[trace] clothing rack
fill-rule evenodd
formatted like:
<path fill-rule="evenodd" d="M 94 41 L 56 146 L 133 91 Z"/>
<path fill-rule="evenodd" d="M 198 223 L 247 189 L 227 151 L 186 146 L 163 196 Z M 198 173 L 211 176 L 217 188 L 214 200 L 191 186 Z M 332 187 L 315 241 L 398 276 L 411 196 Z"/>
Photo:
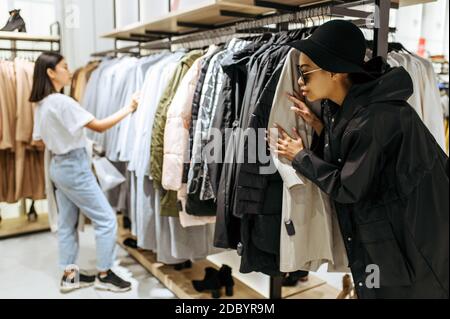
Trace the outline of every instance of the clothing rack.
<path fill-rule="evenodd" d="M 217 25 L 201 25 L 193 23 L 186 23 L 176 22 L 180 26 L 187 26 L 198 29 L 192 31 L 174 32 L 154 31 L 146 30 L 145 34 L 131 33 L 129 37 L 115 37 L 115 49 L 101 52 L 93 53 L 92 56 L 106 56 L 112 54 L 117 55 L 117 53 L 141 55 L 141 49 L 161 50 L 170 49 L 172 45 L 179 45 L 187 47 L 189 42 L 202 42 L 206 47 L 207 43 L 206 39 L 213 40 L 226 36 L 238 36 L 242 33 L 267 32 L 273 32 L 298 28 L 299 23 L 302 27 L 320 25 L 323 21 L 333 18 L 355 18 L 351 21 L 360 28 L 373 29 L 373 45 L 372 50 L 375 54 L 386 58 L 388 50 L 388 34 L 396 29 L 389 27 L 390 8 L 397 9 L 399 4 L 388 0 L 338 1 L 328 1 L 300 6 L 288 6 L 273 2 L 255 0 L 255 5 L 276 8 L 279 12 L 263 15 L 252 15 L 238 12 L 221 10 L 219 14 L 244 19 L 243 21 Z M 117 41 L 127 41 L 138 42 L 137 45 L 117 49 Z M 374 5 L 374 12 L 358 10 L 353 8 L 362 5 Z M 378 11 L 379 21 L 374 21 L 374 17 Z M 137 48 L 139 53 L 135 52 Z"/>
<path fill-rule="evenodd" d="M 373 36 L 372 49 L 374 56 L 381 56 L 386 58 L 388 53 L 388 36 L 390 32 L 395 32 L 395 28 L 389 28 L 390 8 L 398 9 L 398 1 L 382 0 L 344 1 L 320 1 L 299 6 L 289 5 L 274 1 L 267 1 L 253 0 L 254 6 L 276 9 L 276 13 L 258 14 L 228 10 L 220 10 L 220 16 L 231 17 L 239 19 L 230 23 L 210 24 L 197 23 L 193 22 L 176 21 L 176 27 L 181 28 L 188 28 L 192 30 L 183 29 L 179 31 L 167 30 L 156 31 L 147 29 L 145 26 L 135 29 L 141 31 L 145 28 L 144 32 L 131 31 L 127 37 L 116 32 L 104 36 L 115 39 L 115 49 L 110 51 L 95 53 L 91 56 L 105 56 L 118 53 L 135 54 L 137 48 L 140 56 L 142 49 L 171 49 L 173 45 L 180 45 L 184 47 L 189 47 L 189 43 L 198 42 L 200 47 L 204 47 L 210 44 L 217 44 L 217 39 L 228 36 L 241 36 L 245 33 L 257 33 L 272 32 L 298 29 L 298 25 L 305 27 L 320 25 L 327 19 L 336 18 L 352 18 L 351 22 L 361 28 L 373 29 Z M 271 299 L 282 299 L 282 277 L 272 276 L 270 280 L 270 290 L 269 295 Z M 127 41 L 138 42 L 138 45 L 117 49 L 117 41 Z M 354 7 L 369 4 L 374 5 L 374 11 L 362 11 Z"/>
<path fill-rule="evenodd" d="M 50 25 L 50 36 L 38 36 L 25 33 L 7 32 L 0 31 L 0 41 L 10 41 L 10 47 L 0 47 L 0 51 L 11 52 L 10 60 L 14 60 L 17 56 L 18 52 L 40 53 L 48 51 L 61 53 L 61 29 L 59 21 Z M 48 216 L 43 216 L 38 222 L 38 217 L 35 210 L 35 202 L 33 199 L 30 207 L 30 211 L 26 212 L 26 202 L 24 198 L 19 201 L 19 205 L 20 217 L 11 219 L 3 220 L 0 215 L 0 239 L 9 238 L 33 233 L 51 230 L 48 223 Z M 38 49 L 20 48 L 17 46 L 18 42 L 39 43 L 47 43 L 50 47 L 47 49 Z"/>

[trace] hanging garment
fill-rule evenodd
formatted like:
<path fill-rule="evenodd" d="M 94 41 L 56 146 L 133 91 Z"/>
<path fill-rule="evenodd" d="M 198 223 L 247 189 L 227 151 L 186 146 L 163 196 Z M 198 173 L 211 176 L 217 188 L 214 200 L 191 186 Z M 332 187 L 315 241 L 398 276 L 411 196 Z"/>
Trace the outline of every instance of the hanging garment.
<path fill-rule="evenodd" d="M 215 216 L 197 216 L 191 215 L 186 212 L 187 192 L 187 184 L 182 184 L 180 190 L 178 190 L 177 194 L 179 214 L 179 219 L 181 226 L 185 228 L 195 226 L 201 226 L 209 224 L 213 224 L 217 221 Z M 208 242 L 212 243 L 213 241 L 212 239 Z"/>
<path fill-rule="evenodd" d="M 16 116 L 16 95 L 14 63 L 10 61 L 4 61 L 0 60 L 0 107 L 2 110 L 2 116 L 1 120 L 2 124 L 2 138 L 0 141 L 0 149 L 4 150 L 7 149 L 15 149 Z"/>
<path fill-rule="evenodd" d="M 140 91 L 144 95 L 143 89 L 145 77 L 149 69 L 169 54 L 166 51 L 140 59 L 135 68 L 131 72 L 133 75 L 128 83 L 127 81 L 127 92 L 125 95 L 125 99 L 121 104 L 129 103 L 133 94 Z M 119 155 L 119 161 L 124 162 L 129 162 L 133 153 L 134 141 L 136 134 L 136 112 L 119 123 L 120 127 L 119 130 L 120 134 L 117 143 L 117 152 Z"/>
<path fill-rule="evenodd" d="M 234 53 L 243 48 L 249 43 L 241 40 L 234 39 L 230 41 L 227 50 L 218 53 L 214 56 L 210 63 L 203 88 L 201 97 L 198 117 L 195 128 L 190 170 L 189 173 L 188 190 L 189 194 L 195 194 L 200 189 L 199 197 L 202 201 L 215 199 L 207 171 L 207 162 L 202 155 L 204 148 L 208 141 L 208 137 L 219 100 L 219 95 L 222 89 L 223 81 L 223 70 L 220 63 L 229 55 Z"/>
<path fill-rule="evenodd" d="M 131 176 L 130 197 L 130 218 L 132 226 L 132 232 L 138 239 L 138 246 L 147 249 L 156 251 L 157 244 L 155 235 L 156 223 L 154 215 L 156 210 L 148 209 L 149 205 L 155 205 L 156 195 L 154 188 L 150 187 L 144 185 L 144 179 L 149 180 L 150 152 L 152 129 L 157 105 L 170 78 L 172 75 L 179 60 L 183 55 L 182 51 L 176 53 L 167 55 L 149 68 L 146 74 L 142 90 L 142 95 L 139 107 L 135 113 L 135 137 L 134 144 L 128 165 L 128 170 L 132 172 Z M 147 193 L 143 193 L 145 188 Z"/>
<path fill-rule="evenodd" d="M 443 150 L 445 150 L 445 134 L 442 122 L 443 115 L 440 107 L 440 95 L 437 83 L 437 78 L 432 63 L 415 55 L 404 53 L 394 52 L 390 52 L 388 56 L 388 63 L 394 66 L 400 66 L 404 67 L 413 79 L 413 94 L 407 101 L 416 111 Z"/>
<path fill-rule="evenodd" d="M 31 90 L 34 67 L 33 63 L 16 58 L 14 62 L 8 61 L 0 61 L 0 92 L 1 126 L 0 150 L 5 150 L 1 154 L 4 167 L 8 167 L 9 171 L 3 170 L 0 173 L 3 187 L 0 191 L 0 201 L 14 203 L 23 198 L 38 200 L 45 198 L 44 165 L 43 149 L 34 146 L 32 141 L 33 119 L 33 106 L 28 100 Z"/>
<path fill-rule="evenodd" d="M 197 84 L 201 76 L 202 66 L 212 55 L 218 51 L 219 47 L 211 45 L 206 54 L 197 60 L 185 76 L 168 110 L 164 141 L 164 156 L 162 182 L 163 188 L 167 190 L 179 190 L 177 195 L 180 223 L 182 227 L 200 226 L 215 222 L 215 217 L 191 216 L 186 213 L 187 189 L 187 185 L 183 183 L 183 175 L 184 163 L 189 162 L 189 128 L 191 124 L 193 99 Z"/>
<path fill-rule="evenodd" d="M 445 132 L 446 146 L 446 150 L 448 156 L 449 153 L 449 122 L 448 118 L 444 121 Z"/>
<path fill-rule="evenodd" d="M 317 271 L 323 263 L 328 263 L 328 271 L 334 271 L 345 272 L 349 271 L 346 253 L 336 216 L 332 211 L 329 199 L 317 186 L 296 172 L 289 161 L 273 156 L 274 162 L 283 180 L 283 201 L 280 248 L 280 271 L 285 272 L 293 272 L 299 270 Z M 298 76 L 297 68 L 300 52 L 292 48 L 285 62 L 275 95 L 268 125 L 271 130 L 275 123 L 289 132 L 295 127 L 301 137 L 305 147 L 309 148 L 312 141 L 313 129 L 300 118 L 295 116 L 290 109 L 292 103 L 287 99 L 286 92 L 299 94 L 297 82 Z M 294 227 L 295 233 L 289 234 L 286 227 L 287 222 Z"/>
<path fill-rule="evenodd" d="M 207 57 L 202 61 L 200 75 L 194 92 L 191 110 L 191 120 L 189 128 L 189 155 L 191 156 L 192 152 L 194 137 L 194 133 L 198 116 L 200 106 L 201 96 L 206 77 L 209 67 L 210 63 L 214 56 L 224 49 L 218 46 L 217 50 Z M 188 183 L 188 173 L 190 169 L 190 163 L 185 163 L 183 171 L 183 183 Z"/>
<path fill-rule="evenodd" d="M 94 61 L 89 63 L 85 66 L 76 70 L 73 76 L 70 94 L 70 96 L 76 100 L 76 101 L 81 102 L 83 99 L 87 84 L 92 73 L 99 65 L 101 61 Z"/>
<path fill-rule="evenodd" d="M 126 89 L 126 85 L 134 75 L 131 71 L 138 61 L 136 58 L 129 58 L 127 59 L 123 59 L 120 64 L 113 68 L 113 72 L 114 72 L 111 90 L 109 93 L 110 98 L 108 102 L 108 107 L 104 108 L 105 114 L 99 118 L 104 118 L 111 114 L 115 113 L 130 103 L 131 99 L 130 93 Z M 116 147 L 120 125 L 116 125 L 103 134 L 104 138 L 104 149 L 106 153 L 106 157 L 111 161 L 118 161 L 118 155 L 116 151 Z"/>
<path fill-rule="evenodd" d="M 255 207 L 254 198 L 250 201 L 245 201 L 245 194 L 241 197 L 235 193 L 242 190 L 242 194 L 246 193 L 248 186 L 245 182 L 238 186 L 235 181 L 239 177 L 237 159 L 243 159 L 240 149 L 244 143 L 242 132 L 247 128 L 251 113 L 257 102 L 251 102 L 255 95 L 258 99 L 263 96 L 263 91 L 278 64 L 285 56 L 289 50 L 287 46 L 280 46 L 275 43 L 275 37 L 268 42 L 263 44 L 253 53 L 253 45 L 244 54 L 249 55 L 249 59 L 236 54 L 236 61 L 228 61 L 225 70 L 231 79 L 235 79 L 243 75 L 246 80 L 244 93 L 242 91 L 243 83 L 233 91 L 235 96 L 231 98 L 232 103 L 227 103 L 229 109 L 224 112 L 225 129 L 233 129 L 226 135 L 225 146 L 225 158 L 221 170 L 217 194 L 217 217 L 215 239 L 216 247 L 239 249 L 244 257 L 248 252 L 248 256 L 253 255 L 252 250 L 242 246 L 251 241 L 242 244 L 241 237 L 247 237 L 250 233 L 246 226 L 243 231 L 241 227 L 243 222 L 249 227 L 254 226 L 253 217 L 248 216 L 243 220 L 244 211 L 248 208 L 245 204 Z M 269 232 L 273 238 L 266 240 L 266 254 L 265 262 L 250 262 L 245 266 L 246 256 L 241 266 L 241 271 L 252 271 L 253 267 L 264 268 L 266 273 L 271 274 L 279 272 L 279 263 L 277 255 L 279 254 L 279 216 L 275 217 L 281 210 L 281 182 L 277 188 L 276 179 L 272 181 L 271 188 L 274 200 L 266 202 L 267 206 L 256 206 L 258 213 L 263 214 L 265 209 L 267 213 L 277 220 L 264 223 L 259 216 L 260 225 L 269 225 L 275 228 Z M 244 203 L 243 210 L 238 208 L 236 201 L 240 199 Z M 277 80 L 270 83 L 274 93 Z M 265 185 L 258 184 L 257 189 Z M 242 63 L 246 63 L 244 69 Z M 263 199 L 268 200 L 268 196 Z M 279 206 L 279 211 L 275 208 Z"/>
<path fill-rule="evenodd" d="M 332 199 L 335 204 L 358 296 L 362 299 L 369 298 L 448 298 L 448 280 L 449 270 L 448 259 L 449 205 L 448 200 L 449 184 L 446 169 L 448 158 L 415 112 L 406 101 L 414 91 L 411 78 L 403 68 L 386 69 L 386 64 L 375 58 L 372 62 L 381 75 L 376 80 L 352 87 L 341 107 L 324 103 L 324 128 L 316 151 L 304 149 L 295 158 L 292 165 L 298 172 L 317 185 Z M 365 271 L 368 265 L 379 266 L 380 288 L 371 289 L 366 286 L 366 278 L 372 274 Z"/>
<path fill-rule="evenodd" d="M 108 115 L 113 114 L 117 107 L 117 102 L 114 98 L 117 92 L 113 90 L 116 81 L 124 75 L 121 71 L 128 67 L 129 57 L 125 57 L 117 60 L 107 61 L 93 73 L 93 84 L 90 90 L 86 90 L 85 100 L 83 104 L 87 111 L 93 114 L 96 118 L 101 119 L 106 118 Z M 108 139 L 106 138 L 112 133 L 100 133 L 89 130 L 87 136 L 106 151 L 108 147 L 107 144 Z M 91 92 L 91 89 L 96 91 Z"/>
<path fill-rule="evenodd" d="M 0 150 L 0 164 L 2 169 L 0 172 L 0 202 L 12 203 L 16 203 L 15 196 L 15 154 L 10 150 Z"/>
<path fill-rule="evenodd" d="M 179 263 L 189 259 L 204 259 L 212 253 L 218 250 L 213 248 L 211 238 L 212 236 L 211 227 L 207 225 L 183 228 L 178 217 L 167 217 L 163 210 L 167 211 L 173 204 L 176 210 L 176 197 L 173 199 L 162 193 L 161 182 L 163 152 L 160 138 L 164 136 L 167 108 L 172 100 L 175 91 L 185 74 L 192 65 L 203 53 L 197 50 L 187 54 L 179 61 L 171 79 L 165 89 L 158 106 L 158 110 L 155 116 L 154 127 L 152 134 L 152 141 L 151 156 L 152 160 L 156 155 L 156 160 L 151 162 L 151 174 L 155 187 L 155 221 L 157 241 L 157 260 L 169 264 Z M 177 192 L 169 192 L 176 196 Z M 163 119 L 161 123 L 157 122 Z"/>
<path fill-rule="evenodd" d="M 0 172 L 1 185 L 0 194 L 0 202 L 14 203 L 17 202 L 15 194 L 16 185 L 15 184 L 15 155 L 14 151 L 16 146 L 15 138 L 16 128 L 16 97 L 15 84 L 14 63 L 10 61 L 4 61 L 0 60 L 0 105 L 2 117 L 0 120 L 2 123 L 2 138 L 0 141 L 0 160 L 3 168 Z"/>
<path fill-rule="evenodd" d="M 195 61 L 182 80 L 170 105 L 167 112 L 167 118 L 164 139 L 164 152 L 162 176 L 162 187 L 167 190 L 171 190 L 176 191 L 180 189 L 182 184 L 183 167 L 187 154 L 189 138 L 189 128 L 191 121 L 192 104 L 195 88 L 200 76 L 202 62 L 217 50 L 217 46 L 211 46 L 205 55 Z"/>
<path fill-rule="evenodd" d="M 118 167 L 120 172 L 126 177 L 126 181 L 115 188 L 108 193 L 108 199 L 115 210 L 122 213 L 125 216 L 130 217 L 130 191 L 131 175 L 125 162 L 128 162 L 131 154 L 131 148 L 134 144 L 130 135 L 135 136 L 134 132 L 129 132 L 135 129 L 134 125 L 135 121 L 135 113 L 128 116 L 119 123 L 116 127 L 115 133 L 111 137 L 111 141 L 108 154 L 108 157 L 113 160 L 113 164 Z M 117 105 L 125 106 L 130 103 L 133 94 L 141 90 L 144 82 L 145 75 L 149 68 L 163 58 L 166 53 L 157 54 L 137 60 L 129 69 L 119 85 L 123 87 L 121 90 L 120 99 Z M 129 145 L 126 144 L 129 138 Z M 127 153 L 127 147 L 130 152 Z"/>
<path fill-rule="evenodd" d="M 211 55 L 206 57 L 202 63 L 200 75 L 199 79 L 196 85 L 192 103 L 191 120 L 189 128 L 189 163 L 185 163 L 184 165 L 182 178 L 183 184 L 187 184 L 189 180 L 188 177 L 192 162 L 191 160 L 194 140 L 195 129 L 198 118 L 202 93 L 209 67 L 214 56 L 220 53 L 223 49 L 222 47 L 218 47 Z M 199 197 L 200 187 L 195 194 L 180 194 L 177 196 L 181 198 L 183 209 L 184 211 L 191 216 L 204 217 L 211 217 L 215 216 L 216 208 L 214 200 L 201 201 Z"/>
<path fill-rule="evenodd" d="M 44 153 L 44 149 L 33 146 L 32 139 L 34 117 L 33 104 L 28 101 L 31 94 L 34 68 L 34 63 L 16 58 L 14 63 L 16 78 L 16 99 L 17 103 L 16 116 L 16 133 L 15 172 L 15 196 L 17 200 L 21 198 L 27 198 L 35 200 L 40 200 L 45 199 Z"/>
<path fill-rule="evenodd" d="M 224 75 L 222 90 L 219 95 L 219 99 L 217 109 L 211 124 L 211 128 L 221 132 L 221 136 L 225 136 L 225 129 L 232 127 L 232 122 L 237 118 L 240 113 L 241 106 L 247 83 L 247 64 L 251 58 L 256 49 L 263 45 L 262 41 L 249 44 L 243 49 L 232 55 L 228 55 L 224 59 L 221 64 L 224 71 Z M 218 189 L 223 162 L 209 162 L 208 165 L 208 173 L 214 195 L 217 197 Z M 222 137 L 222 146 L 221 153 L 219 157 L 224 158 L 226 142 Z M 209 131 L 208 138 L 208 143 L 213 143 L 214 136 Z"/>
<path fill-rule="evenodd" d="M 151 169 L 150 174 L 155 184 L 155 188 L 161 188 L 163 165 L 164 149 L 164 135 L 167 116 L 167 111 L 180 84 L 183 78 L 193 63 L 204 53 L 200 50 L 195 50 L 188 53 L 181 59 L 179 64 L 176 69 L 174 74 L 164 92 L 158 105 L 154 121 L 151 145 Z M 169 216 L 178 217 L 177 196 L 176 192 L 163 190 L 162 193 L 163 197 L 161 200 L 161 214 L 164 216 Z"/>

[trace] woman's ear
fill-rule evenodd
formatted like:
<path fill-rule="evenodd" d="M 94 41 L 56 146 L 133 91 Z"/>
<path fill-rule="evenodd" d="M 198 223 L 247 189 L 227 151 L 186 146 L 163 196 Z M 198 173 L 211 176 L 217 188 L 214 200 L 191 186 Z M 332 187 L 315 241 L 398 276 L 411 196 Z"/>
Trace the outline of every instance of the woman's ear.
<path fill-rule="evenodd" d="M 47 68 L 47 72 L 46 72 L 50 79 L 54 79 L 55 77 L 55 71 L 53 69 L 49 68 Z"/>

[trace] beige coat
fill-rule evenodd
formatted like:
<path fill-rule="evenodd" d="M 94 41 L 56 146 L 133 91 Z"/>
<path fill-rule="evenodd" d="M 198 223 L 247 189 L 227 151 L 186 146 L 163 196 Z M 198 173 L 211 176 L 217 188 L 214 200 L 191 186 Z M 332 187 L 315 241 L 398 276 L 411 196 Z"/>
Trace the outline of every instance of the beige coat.
<path fill-rule="evenodd" d="M 296 172 L 289 161 L 273 156 L 275 164 L 284 182 L 283 191 L 282 224 L 280 246 L 280 271 L 289 272 L 300 270 L 317 271 L 322 264 L 328 263 L 328 271 L 349 271 L 347 256 L 335 213 L 333 213 L 329 198 L 314 184 Z M 312 128 L 290 110 L 292 103 L 287 99 L 286 92 L 293 93 L 298 90 L 297 80 L 298 76 L 296 67 L 299 59 L 299 51 L 292 49 L 288 55 L 278 84 L 269 121 L 269 129 L 276 123 L 285 129 L 289 134 L 295 126 L 303 140 L 305 147 L 309 147 L 312 141 Z M 293 223 L 295 230 L 295 236 L 288 236 L 284 222 L 289 220 Z"/>
<path fill-rule="evenodd" d="M 0 105 L 2 117 L 0 119 L 2 123 L 0 126 L 2 131 L 0 142 L 0 149 L 15 149 L 15 144 L 16 104 L 15 81 L 16 83 L 14 67 L 14 63 L 10 61 L 0 61 Z"/>
<path fill-rule="evenodd" d="M 22 198 L 28 198 L 36 200 L 45 199 L 44 157 L 43 149 L 32 146 L 32 136 L 34 121 L 33 103 L 28 102 L 31 92 L 34 68 L 34 63 L 16 58 L 14 62 L 15 73 L 16 77 L 16 127 L 15 137 L 16 141 L 15 164 L 15 198 L 18 200 Z"/>
<path fill-rule="evenodd" d="M 1 113 L 0 122 L 1 135 L 0 142 L 0 202 L 15 203 L 15 127 L 16 107 L 15 84 L 15 79 L 14 66 L 13 62 L 0 60 L 0 115 Z"/>

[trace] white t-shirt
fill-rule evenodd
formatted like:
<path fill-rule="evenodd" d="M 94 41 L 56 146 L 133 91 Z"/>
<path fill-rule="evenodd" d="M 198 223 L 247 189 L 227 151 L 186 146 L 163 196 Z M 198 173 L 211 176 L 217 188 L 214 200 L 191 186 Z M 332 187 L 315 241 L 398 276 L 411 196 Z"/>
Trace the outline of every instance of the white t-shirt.
<path fill-rule="evenodd" d="M 38 104 L 35 111 L 33 137 L 34 140 L 43 140 L 46 146 L 52 153 L 60 155 L 65 154 L 73 150 L 86 147 L 87 143 L 84 126 L 96 118 L 83 108 L 72 98 L 62 94 L 56 93 L 48 96 L 40 102 Z"/>

